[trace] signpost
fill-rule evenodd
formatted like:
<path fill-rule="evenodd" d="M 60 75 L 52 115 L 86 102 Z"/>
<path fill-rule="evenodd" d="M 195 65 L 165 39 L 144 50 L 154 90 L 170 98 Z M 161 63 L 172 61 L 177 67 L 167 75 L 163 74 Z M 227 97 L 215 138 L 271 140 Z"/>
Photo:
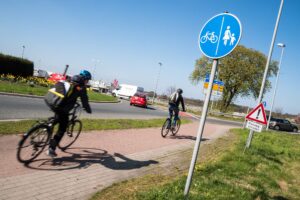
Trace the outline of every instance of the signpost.
<path fill-rule="evenodd" d="M 262 131 L 262 124 L 266 125 L 267 123 L 266 116 L 264 108 L 263 103 L 261 103 L 249 113 L 246 117 L 246 118 L 248 121 L 246 127 L 247 128 L 253 131 L 260 132 Z M 249 142 L 248 140 L 247 142 Z"/>
<path fill-rule="evenodd" d="M 188 175 L 186 183 L 184 192 L 184 196 L 188 195 L 196 162 L 197 157 L 199 150 L 203 132 L 209 103 L 212 92 L 213 82 L 217 68 L 218 63 L 218 59 L 227 55 L 236 47 L 241 37 L 242 31 L 241 23 L 238 18 L 234 15 L 227 13 L 223 13 L 216 15 L 206 22 L 200 31 L 198 44 L 201 51 L 204 55 L 210 58 L 214 59 L 211 72 L 209 78 L 206 97 L 204 103 L 200 120 L 200 124 L 198 129 L 197 136 Z"/>

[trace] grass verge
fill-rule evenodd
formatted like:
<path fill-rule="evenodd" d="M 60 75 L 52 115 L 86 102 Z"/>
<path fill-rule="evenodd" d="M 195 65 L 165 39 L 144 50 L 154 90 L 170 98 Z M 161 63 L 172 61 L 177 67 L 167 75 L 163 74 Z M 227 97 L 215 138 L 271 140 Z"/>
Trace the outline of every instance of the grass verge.
<path fill-rule="evenodd" d="M 15 93 L 20 94 L 35 95 L 40 96 L 44 96 L 47 92 L 49 89 L 48 87 L 44 87 L 36 85 L 35 85 L 31 87 L 29 84 L 25 83 L 21 83 L 5 81 L 0 81 L 0 92 Z M 92 91 L 88 91 L 89 100 L 99 102 L 103 101 L 116 102 L 117 100 L 117 98 L 96 92 Z"/>
<path fill-rule="evenodd" d="M 137 128 L 143 128 L 158 127 L 162 126 L 162 125 L 165 120 L 166 119 L 156 119 L 144 120 L 124 119 L 82 119 L 83 125 L 83 131 L 100 130 L 126 129 Z M 1 122 L 0 123 L 0 135 L 16 134 L 20 133 L 24 133 L 32 127 L 37 121 L 38 120 L 21 120 L 23 121 Z M 186 119 L 182 119 L 183 124 L 191 122 L 191 121 Z"/>
<path fill-rule="evenodd" d="M 204 199 L 209 200 L 222 199 L 235 199 L 256 200 L 271 199 L 275 200 L 284 199 L 299 199 L 300 195 L 300 147 L 300 136 L 285 133 L 269 132 L 256 133 L 252 142 L 252 147 L 243 153 L 245 142 L 249 131 L 240 129 L 233 129 L 232 134 L 234 139 L 227 143 L 222 150 L 214 150 L 220 147 L 220 144 L 213 145 L 206 155 L 210 159 L 202 160 L 196 167 L 194 174 L 188 200 Z M 133 199 L 154 200 L 184 199 L 183 192 L 186 179 L 185 173 L 184 175 L 170 177 L 161 175 L 152 175 L 123 182 L 114 185 L 102 191 L 97 193 L 91 198 L 92 200 L 113 199 Z M 203 150 L 200 154 L 206 154 Z"/>

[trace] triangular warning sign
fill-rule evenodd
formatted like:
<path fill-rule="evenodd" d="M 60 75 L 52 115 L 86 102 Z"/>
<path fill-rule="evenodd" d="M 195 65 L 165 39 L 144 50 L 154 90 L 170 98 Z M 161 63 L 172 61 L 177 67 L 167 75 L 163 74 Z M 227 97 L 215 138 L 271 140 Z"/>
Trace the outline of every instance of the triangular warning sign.
<path fill-rule="evenodd" d="M 246 119 L 250 120 L 266 125 L 267 123 L 266 115 L 265 112 L 263 104 L 262 103 L 260 104 L 250 112 L 249 113 L 246 117 Z"/>

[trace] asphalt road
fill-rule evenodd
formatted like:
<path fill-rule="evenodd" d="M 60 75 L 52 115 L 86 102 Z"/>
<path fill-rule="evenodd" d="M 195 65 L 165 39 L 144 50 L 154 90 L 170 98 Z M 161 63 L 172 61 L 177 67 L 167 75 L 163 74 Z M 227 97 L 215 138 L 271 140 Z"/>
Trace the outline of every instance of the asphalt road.
<path fill-rule="evenodd" d="M 53 114 L 45 104 L 43 99 L 37 98 L 24 97 L 16 96 L 4 95 L 0 95 L 0 120 L 27 119 L 36 119 L 49 117 L 53 115 Z M 168 116 L 168 112 L 154 107 L 149 106 L 147 109 L 139 107 L 129 105 L 129 102 L 124 100 L 119 103 L 91 103 L 91 105 L 93 112 L 91 115 L 86 113 L 82 110 L 80 117 L 83 118 L 113 118 L 118 119 L 122 118 L 133 119 L 141 119 L 160 118 L 164 118 Z M 207 118 L 207 122 L 214 124 L 225 125 L 242 126 L 241 122 L 236 122 L 228 121 L 212 118 Z M 197 117 L 192 117 L 196 120 L 200 119 Z"/>
<path fill-rule="evenodd" d="M 45 103 L 43 99 L 35 98 L 24 97 L 4 95 L 0 95 L 0 120 L 13 119 L 33 119 L 49 117 L 53 115 Z M 90 103 L 93 111 L 91 115 L 86 113 L 82 110 L 81 114 L 81 118 L 128 118 L 133 119 L 148 118 L 159 118 L 167 116 L 167 112 L 150 107 L 147 109 L 139 107 L 130 106 L 128 101 L 121 101 L 121 103 Z"/>

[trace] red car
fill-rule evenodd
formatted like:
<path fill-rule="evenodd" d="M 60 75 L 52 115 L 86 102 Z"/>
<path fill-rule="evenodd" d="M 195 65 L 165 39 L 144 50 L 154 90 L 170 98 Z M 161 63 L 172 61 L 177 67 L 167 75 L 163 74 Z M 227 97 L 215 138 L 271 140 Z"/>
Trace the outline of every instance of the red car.
<path fill-rule="evenodd" d="M 147 99 L 145 94 L 141 93 L 135 93 L 134 96 L 133 95 L 130 99 L 130 105 L 136 105 L 141 106 L 145 108 L 147 108 Z"/>
<path fill-rule="evenodd" d="M 54 82 L 55 83 L 62 80 L 66 80 L 66 76 L 62 75 L 63 74 L 54 73 L 53 74 L 52 73 L 48 79 L 50 81 Z"/>

